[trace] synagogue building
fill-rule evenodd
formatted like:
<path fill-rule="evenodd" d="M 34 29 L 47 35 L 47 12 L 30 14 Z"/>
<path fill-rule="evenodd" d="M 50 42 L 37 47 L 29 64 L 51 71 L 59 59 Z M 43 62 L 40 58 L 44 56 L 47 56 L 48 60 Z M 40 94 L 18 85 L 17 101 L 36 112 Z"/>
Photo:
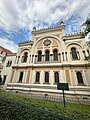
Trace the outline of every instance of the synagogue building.
<path fill-rule="evenodd" d="M 58 26 L 50 28 L 37 30 L 36 27 L 33 28 L 32 33 L 32 40 L 27 41 L 19 43 L 17 53 L 13 55 L 8 55 L 5 61 L 1 75 L 6 77 L 6 79 L 4 85 L 4 89 L 9 90 L 27 91 L 42 93 L 58 93 L 57 87 L 57 83 L 68 83 L 69 85 L 70 91 L 69 89 L 68 94 L 74 94 L 74 91 L 76 91 L 76 94 L 84 94 L 89 95 L 90 85 L 90 70 L 87 65 L 87 62 L 86 62 L 84 57 L 89 56 L 90 52 L 87 46 L 87 44 L 84 37 L 82 32 L 79 33 L 69 34 L 66 35 L 64 32 L 65 27 L 63 22 L 61 22 L 60 26 Z M 9 61 L 12 61 L 12 64 L 9 64 Z"/>

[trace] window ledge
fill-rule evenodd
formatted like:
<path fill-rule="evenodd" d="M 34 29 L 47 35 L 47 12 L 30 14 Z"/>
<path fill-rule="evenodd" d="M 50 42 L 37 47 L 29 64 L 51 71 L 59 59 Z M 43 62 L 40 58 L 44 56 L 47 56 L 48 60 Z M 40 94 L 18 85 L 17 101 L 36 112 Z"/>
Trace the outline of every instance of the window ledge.
<path fill-rule="evenodd" d="M 55 60 L 57 61 L 53 60 L 53 62 L 59 62 L 59 60 Z"/>
<path fill-rule="evenodd" d="M 57 83 L 60 83 L 58 82 L 52 84 L 57 85 Z"/>
<path fill-rule="evenodd" d="M 22 81 L 17 81 L 17 83 L 22 83 Z"/>
<path fill-rule="evenodd" d="M 45 82 L 42 84 L 51 84 L 49 82 Z"/>
<path fill-rule="evenodd" d="M 40 84 L 40 82 L 34 82 L 34 84 Z"/>
<path fill-rule="evenodd" d="M 79 59 L 72 59 L 72 61 L 81 60 Z"/>
<path fill-rule="evenodd" d="M 83 83 L 78 83 L 77 86 L 87 86 Z"/>

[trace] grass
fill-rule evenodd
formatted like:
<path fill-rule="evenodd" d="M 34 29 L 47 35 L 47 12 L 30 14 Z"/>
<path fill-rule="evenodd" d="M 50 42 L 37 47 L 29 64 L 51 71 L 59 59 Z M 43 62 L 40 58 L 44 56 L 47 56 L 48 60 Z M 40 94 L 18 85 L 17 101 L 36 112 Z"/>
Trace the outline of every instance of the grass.
<path fill-rule="evenodd" d="M 67 103 L 67 106 L 65 107 L 63 107 L 63 103 L 61 102 L 52 101 L 46 100 L 42 100 L 29 98 L 15 93 L 9 93 L 1 91 L 0 92 L 0 96 L 10 100 L 15 101 L 19 103 L 21 103 L 33 106 L 45 109 L 46 110 L 48 110 L 58 114 L 72 118 L 74 118 L 76 120 L 89 120 L 90 118 L 90 105 L 81 104 Z"/>

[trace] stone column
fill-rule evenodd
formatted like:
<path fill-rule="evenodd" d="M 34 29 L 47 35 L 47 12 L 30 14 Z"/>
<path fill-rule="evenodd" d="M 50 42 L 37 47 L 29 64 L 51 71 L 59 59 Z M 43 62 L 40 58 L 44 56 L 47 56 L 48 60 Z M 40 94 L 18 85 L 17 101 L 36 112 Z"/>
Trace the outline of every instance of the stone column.
<path fill-rule="evenodd" d="M 29 58 L 29 63 L 31 63 L 31 54 Z"/>
<path fill-rule="evenodd" d="M 27 71 L 27 76 L 26 83 L 29 84 L 30 76 L 30 70 Z"/>
<path fill-rule="evenodd" d="M 45 77 L 43 69 L 40 73 L 40 84 L 41 82 L 42 86 L 45 81 Z"/>
<path fill-rule="evenodd" d="M 50 54 L 50 62 L 53 62 L 53 54 Z"/>
<path fill-rule="evenodd" d="M 65 61 L 64 54 L 64 52 L 62 52 L 62 57 L 63 61 Z"/>
<path fill-rule="evenodd" d="M 41 55 L 43 56 L 43 61 L 45 64 L 45 55 Z"/>
<path fill-rule="evenodd" d="M 19 79 L 19 77 L 18 70 L 15 70 L 13 77 L 12 83 L 17 83 Z"/>
<path fill-rule="evenodd" d="M 14 74 L 15 71 L 13 70 L 11 75 L 10 82 L 8 83 L 12 83 Z"/>
<path fill-rule="evenodd" d="M 62 53 L 61 51 L 61 62 L 63 62 L 63 58 Z"/>
<path fill-rule="evenodd" d="M 50 70 L 49 75 L 49 82 L 52 86 L 54 83 L 54 74 L 53 70 Z"/>
<path fill-rule="evenodd" d="M 71 85 L 70 77 L 70 73 L 69 70 L 65 70 L 66 78 L 66 82 L 70 84 L 68 85 Z"/>
<path fill-rule="evenodd" d="M 33 63 L 34 57 L 34 55 L 32 55 L 32 58 L 31 63 Z"/>
<path fill-rule="evenodd" d="M 76 72 L 78 71 L 74 70 L 73 71 L 74 75 L 73 79 L 74 79 L 75 86 L 79 85 L 78 84 L 78 82 Z"/>
<path fill-rule="evenodd" d="M 86 78 L 85 71 L 84 69 L 82 72 L 83 74 L 82 75 L 84 84 L 87 85 L 88 85 Z"/>
<path fill-rule="evenodd" d="M 58 58 L 59 56 L 58 61 L 61 62 L 61 53 L 59 53 L 58 56 Z"/>
<path fill-rule="evenodd" d="M 65 52 L 65 56 L 67 62 L 68 61 L 67 52 Z"/>
<path fill-rule="evenodd" d="M 44 62 L 44 55 L 42 55 L 42 62 Z"/>
<path fill-rule="evenodd" d="M 27 58 L 27 63 L 29 63 L 29 58 L 30 60 L 29 56 L 29 54 Z"/>
<path fill-rule="evenodd" d="M 62 69 L 60 72 L 61 78 L 60 76 L 61 80 L 60 78 L 60 83 L 62 83 L 66 82 L 65 70 Z"/>
<path fill-rule="evenodd" d="M 22 83 L 26 83 L 26 71 L 27 73 L 26 69 L 24 72 L 23 70 L 23 76 Z"/>
<path fill-rule="evenodd" d="M 35 55 L 35 62 L 33 63 L 37 63 L 37 55 Z"/>

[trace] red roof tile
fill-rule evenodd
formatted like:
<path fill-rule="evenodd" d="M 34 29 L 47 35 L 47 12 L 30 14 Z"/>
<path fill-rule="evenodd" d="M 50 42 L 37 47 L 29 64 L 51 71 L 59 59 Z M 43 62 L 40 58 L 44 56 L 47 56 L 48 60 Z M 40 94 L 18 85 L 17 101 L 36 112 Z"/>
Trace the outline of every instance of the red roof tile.
<path fill-rule="evenodd" d="M 13 54 L 11 55 L 15 54 L 13 53 L 9 50 L 1 46 L 0 47 L 2 50 L 3 51 L 8 54 Z"/>

